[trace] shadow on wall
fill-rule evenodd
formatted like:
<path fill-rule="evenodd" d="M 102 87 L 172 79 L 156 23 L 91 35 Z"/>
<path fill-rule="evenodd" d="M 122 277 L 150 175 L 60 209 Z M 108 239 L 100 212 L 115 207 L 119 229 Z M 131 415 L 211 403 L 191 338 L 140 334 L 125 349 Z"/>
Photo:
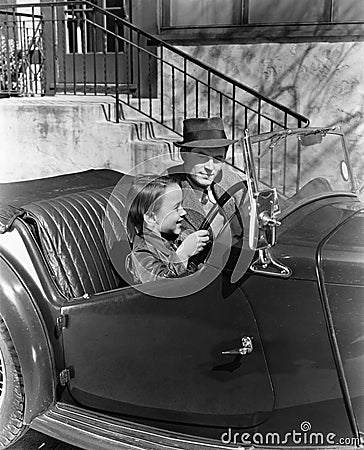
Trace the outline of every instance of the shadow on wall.
<path fill-rule="evenodd" d="M 350 42 L 269 43 L 262 43 L 242 45 L 235 44 L 229 45 L 224 44 L 211 46 L 185 46 L 180 48 L 197 59 L 254 89 L 264 95 L 310 118 L 311 126 L 335 126 L 345 133 L 353 166 L 357 177 L 364 181 L 364 60 L 361 56 L 364 52 L 364 41 Z M 253 105 L 254 99 L 242 98 L 249 106 Z M 318 27 L 316 37 L 321 33 Z M 230 118 L 225 117 L 228 124 Z M 198 67 L 195 74 L 198 75 Z"/>

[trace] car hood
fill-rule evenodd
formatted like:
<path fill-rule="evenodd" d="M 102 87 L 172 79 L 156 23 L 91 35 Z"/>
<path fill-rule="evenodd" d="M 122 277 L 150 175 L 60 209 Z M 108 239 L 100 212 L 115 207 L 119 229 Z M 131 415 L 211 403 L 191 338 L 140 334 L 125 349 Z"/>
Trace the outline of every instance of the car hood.
<path fill-rule="evenodd" d="M 363 283 L 364 254 L 364 205 L 354 197 L 338 197 L 322 199 L 305 205 L 281 219 L 282 225 L 277 228 L 277 244 L 270 250 L 275 257 L 292 270 L 292 278 L 317 281 L 317 265 L 319 261 L 325 275 L 325 281 L 329 282 L 354 284 Z"/>
<path fill-rule="evenodd" d="M 341 222 L 321 243 L 321 265 L 325 283 L 329 283 L 364 286 L 364 210 L 359 210 Z"/>

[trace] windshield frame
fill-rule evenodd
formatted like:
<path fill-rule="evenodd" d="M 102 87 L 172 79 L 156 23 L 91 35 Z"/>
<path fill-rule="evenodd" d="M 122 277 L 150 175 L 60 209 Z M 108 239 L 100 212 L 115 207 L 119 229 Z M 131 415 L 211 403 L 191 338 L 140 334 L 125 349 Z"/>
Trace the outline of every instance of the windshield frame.
<path fill-rule="evenodd" d="M 264 149 L 260 157 L 264 156 L 267 151 L 273 149 L 282 139 L 294 135 L 306 136 L 322 133 L 325 137 L 327 134 L 339 136 L 341 138 L 343 154 L 343 160 L 346 162 L 348 170 L 348 181 L 351 186 L 350 190 L 328 192 L 321 192 L 312 196 L 298 200 L 295 204 L 288 206 L 284 210 L 279 212 L 278 217 L 283 218 L 302 206 L 315 201 L 326 198 L 341 196 L 357 197 L 358 189 L 356 181 L 354 176 L 346 143 L 344 134 L 333 127 L 319 128 L 321 127 L 309 127 L 305 128 L 286 129 L 264 133 L 252 136 L 248 135 L 248 139 L 250 150 L 249 166 L 251 164 L 253 165 L 246 171 L 246 175 L 253 178 L 253 182 L 255 186 L 259 185 L 258 179 L 256 173 L 256 158 L 253 157 L 253 145 L 263 142 L 275 139 L 273 143 L 273 147 L 270 146 L 266 149 Z M 271 188 L 275 188 L 274 184 Z M 280 200 L 282 197 L 280 194 Z"/>

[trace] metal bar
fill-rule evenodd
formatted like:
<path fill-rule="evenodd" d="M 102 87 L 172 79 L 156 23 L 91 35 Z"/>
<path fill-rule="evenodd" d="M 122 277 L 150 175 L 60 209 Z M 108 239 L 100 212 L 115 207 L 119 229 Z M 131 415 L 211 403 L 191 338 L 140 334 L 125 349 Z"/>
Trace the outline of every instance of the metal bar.
<path fill-rule="evenodd" d="M 64 15 L 63 24 L 62 42 L 63 56 L 63 90 L 64 94 L 67 94 L 67 64 L 67 51 L 69 48 L 67 49 L 67 41 L 69 46 L 69 39 L 67 38 L 68 34 L 68 30 L 67 26 L 68 22 L 68 17 L 65 11 Z"/>
<path fill-rule="evenodd" d="M 270 187 L 273 187 L 273 179 L 274 161 L 274 151 L 272 146 L 270 149 Z"/>
<path fill-rule="evenodd" d="M 283 155 L 284 159 L 283 168 L 283 185 L 282 192 L 284 196 L 286 193 L 286 188 L 287 170 L 287 139 L 284 139 L 284 146 Z"/>
<path fill-rule="evenodd" d="M 299 140 L 297 140 L 297 166 L 296 185 L 296 194 L 300 188 L 300 183 L 301 165 L 301 156 L 300 158 L 301 152 L 301 145 Z"/>
<path fill-rule="evenodd" d="M 152 56 L 148 55 L 148 88 L 149 106 L 149 114 L 151 118 L 152 116 L 152 81 L 151 76 L 152 78 L 151 67 L 151 57 Z"/>
<path fill-rule="evenodd" d="M 56 93 L 57 76 L 56 65 L 57 46 L 56 37 L 56 31 L 55 8 L 54 3 L 51 8 L 51 13 L 52 33 L 53 53 L 53 75 L 54 89 L 54 93 Z"/>
<path fill-rule="evenodd" d="M 102 31 L 103 43 L 102 47 L 103 51 L 103 57 L 104 77 L 104 82 L 105 94 L 106 96 L 108 92 L 107 85 L 107 35 L 107 30 L 105 29 L 103 30 Z M 94 21 L 93 27 L 94 25 L 95 30 L 97 30 L 96 22 L 96 18 Z M 94 19 L 96 16 L 96 9 L 94 9 Z M 94 49 L 96 49 L 96 41 L 94 41 Z"/>
<path fill-rule="evenodd" d="M 28 94 L 30 89 L 29 90 L 27 72 L 25 61 L 25 57 L 28 56 L 29 74 L 31 74 L 31 67 L 30 62 L 31 64 L 30 48 L 26 46 L 28 45 L 25 43 L 29 42 L 26 38 L 26 30 L 25 21 L 20 20 L 19 24 L 19 28 L 20 46 L 22 52 L 21 63 L 21 71 L 23 79 L 23 87 L 25 94 Z"/>
<path fill-rule="evenodd" d="M 86 75 L 87 71 L 86 66 L 86 27 L 85 12 L 83 9 L 82 14 L 82 18 L 80 19 L 81 35 L 81 43 L 82 59 L 83 81 L 83 92 L 85 96 L 87 93 L 86 87 L 87 79 Z"/>
<path fill-rule="evenodd" d="M 130 63 L 131 61 L 130 68 L 130 79 L 131 83 L 134 83 L 134 48 L 131 44 L 133 40 L 133 30 L 132 30 L 129 28 L 128 27 L 129 33 L 129 46 L 128 51 L 130 55 Z M 130 99 L 128 95 L 128 104 L 130 104 Z M 131 15 L 131 11 L 130 9 L 130 13 Z M 130 15 L 130 19 L 131 21 L 131 17 Z"/>
<path fill-rule="evenodd" d="M 175 118 L 176 120 L 175 113 L 175 70 L 173 66 L 172 69 L 172 125 L 173 131 L 175 128 Z"/>
<path fill-rule="evenodd" d="M 93 61 L 93 68 L 94 88 L 94 93 L 96 96 L 97 92 L 97 71 L 96 54 L 97 36 L 97 32 L 96 28 L 92 25 L 92 41 Z M 96 12 L 93 8 L 92 13 L 93 17 L 93 21 L 95 24 L 96 20 Z M 85 22 L 85 28 L 87 24 Z"/>
<path fill-rule="evenodd" d="M 130 63 L 129 59 L 130 55 L 130 46 L 129 42 L 125 42 L 127 43 L 124 43 L 124 55 L 126 62 L 126 73 L 127 93 L 127 102 L 130 103 Z M 128 36 L 128 41 L 130 41 L 130 34 L 131 32 L 129 28 L 127 28 Z M 122 31 L 125 32 L 125 29 Z"/>
<path fill-rule="evenodd" d="M 138 83 L 137 81 L 138 91 L 138 102 L 139 110 L 141 110 L 141 61 L 140 42 L 140 32 L 138 32 L 137 35 L 137 49 L 138 47 L 137 56 L 137 77 Z"/>
<path fill-rule="evenodd" d="M 183 108 L 184 114 L 183 112 L 184 121 L 187 117 L 187 60 L 188 59 L 184 58 L 183 71 Z"/>
<path fill-rule="evenodd" d="M 19 53 L 17 65 L 18 65 L 18 74 L 17 78 L 18 82 L 18 86 L 22 88 L 22 93 L 26 95 L 26 89 L 24 77 L 24 58 L 27 57 L 26 50 L 23 44 L 22 23 L 21 19 L 17 21 L 16 26 L 17 43 L 18 53 Z"/>
<path fill-rule="evenodd" d="M 196 78 L 195 87 L 195 115 L 197 118 L 199 114 L 198 113 L 198 81 Z"/>
<path fill-rule="evenodd" d="M 10 52 L 10 46 L 8 21 L 8 13 L 6 13 L 5 28 L 6 26 L 6 47 L 7 67 L 6 78 L 8 94 L 10 95 L 11 89 L 11 71 Z"/>
<path fill-rule="evenodd" d="M 76 53 L 75 55 L 76 47 L 76 39 L 75 20 L 75 15 L 74 6 L 73 4 L 71 9 L 72 13 L 72 20 L 71 25 L 72 23 L 72 52 L 73 72 L 73 90 L 74 96 L 76 93 Z"/>
<path fill-rule="evenodd" d="M 233 91 L 232 95 L 233 99 L 232 108 L 232 139 L 235 139 L 235 119 L 236 95 L 236 88 L 234 84 L 233 87 Z M 232 163 L 234 166 L 235 158 L 235 143 L 232 147 Z"/>
<path fill-rule="evenodd" d="M 212 72 L 208 71 L 207 86 L 208 84 L 207 91 L 207 117 L 210 117 L 211 107 L 211 101 L 210 97 L 211 93 L 211 73 Z"/>
<path fill-rule="evenodd" d="M 14 52 L 14 56 L 15 76 L 15 86 L 16 92 L 20 93 L 19 92 L 19 77 L 18 60 L 17 35 L 16 22 L 16 18 L 14 14 L 15 10 L 15 7 L 12 7 L 12 24 L 13 32 Z"/>
<path fill-rule="evenodd" d="M 4 48 L 0 47 L 0 58 L 1 56 L 2 63 L 0 66 L 0 92 L 2 92 L 5 88 L 4 79 L 5 81 L 4 65 L 5 67 L 5 58 L 3 53 L 3 49 Z"/>
<path fill-rule="evenodd" d="M 334 2 L 333 0 L 329 0 L 329 5 L 330 3 L 329 10 L 329 22 L 332 23 L 333 23 L 334 19 Z"/>
<path fill-rule="evenodd" d="M 115 42 L 115 105 L 116 123 L 119 123 L 120 119 L 119 108 L 119 66 L 118 68 L 119 60 L 119 41 L 116 37 Z M 114 22 L 115 26 L 115 34 L 118 35 L 118 22 L 116 21 Z"/>
<path fill-rule="evenodd" d="M 32 17 L 32 14 L 30 13 L 24 13 L 26 12 L 19 13 L 15 12 L 15 16 L 18 17 Z M 16 8 L 27 7 L 29 7 L 28 8 L 32 6 L 34 9 L 34 5 L 36 4 L 28 3 L 30 4 L 16 4 Z M 8 11 L 1 11 L 0 9 L 0 14 L 8 14 Z M 42 17 L 42 15 L 37 15 L 34 17 L 41 19 Z M 9 5 L 3 5 L 3 3 L 0 7 L 4 7 L 9 8 Z M 40 5 L 38 4 L 37 4 L 38 6 Z M 51 2 L 50 4 L 52 4 Z"/>
<path fill-rule="evenodd" d="M 242 20 L 243 24 L 248 24 L 249 22 L 249 0 L 243 0 L 242 13 Z"/>
<path fill-rule="evenodd" d="M 45 94 L 47 89 L 46 72 L 45 74 L 44 63 L 45 59 L 42 53 L 41 52 L 41 57 L 42 59 L 40 63 L 41 67 L 40 77 L 41 79 L 41 90 L 42 94 Z M 42 18 L 40 22 L 40 45 L 43 52 L 44 47 L 43 46 L 43 42 L 44 26 L 45 22 L 43 18 Z"/>
<path fill-rule="evenodd" d="M 34 43 L 34 51 L 36 50 L 35 46 L 36 42 L 36 34 L 35 23 L 34 10 L 34 6 L 32 6 L 32 33 L 31 42 Z M 38 81 L 37 73 L 35 71 L 33 78 L 33 82 L 35 86 L 35 89 L 31 89 L 37 94 L 38 88 L 37 84 L 38 85 L 37 81 Z M 31 60 L 29 60 L 30 70 L 30 77 L 32 72 L 31 69 Z"/>
<path fill-rule="evenodd" d="M 161 122 L 164 123 L 164 74 L 163 47 L 160 50 L 161 57 L 160 68 L 160 112 Z"/>

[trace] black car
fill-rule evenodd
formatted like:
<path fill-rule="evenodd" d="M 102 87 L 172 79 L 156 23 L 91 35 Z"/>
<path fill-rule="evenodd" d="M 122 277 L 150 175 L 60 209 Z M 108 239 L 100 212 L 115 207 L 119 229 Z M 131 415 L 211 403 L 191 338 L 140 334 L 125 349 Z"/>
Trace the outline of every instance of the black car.
<path fill-rule="evenodd" d="M 110 170 L 95 170 L 49 178 L 1 185 L 2 200 L 0 246 L 1 281 L 0 308 L 0 448 L 8 448 L 24 434 L 29 427 L 87 449 L 219 449 L 246 446 L 359 446 L 364 426 L 364 205 L 359 201 L 343 134 L 326 128 L 308 128 L 267 133 L 242 139 L 245 165 L 240 184 L 231 187 L 231 193 L 248 188 L 247 200 L 240 209 L 245 235 L 237 242 L 231 242 L 228 222 L 217 238 L 201 269 L 192 275 L 134 286 L 120 264 L 129 248 L 115 221 L 124 207 L 123 174 Z"/>

